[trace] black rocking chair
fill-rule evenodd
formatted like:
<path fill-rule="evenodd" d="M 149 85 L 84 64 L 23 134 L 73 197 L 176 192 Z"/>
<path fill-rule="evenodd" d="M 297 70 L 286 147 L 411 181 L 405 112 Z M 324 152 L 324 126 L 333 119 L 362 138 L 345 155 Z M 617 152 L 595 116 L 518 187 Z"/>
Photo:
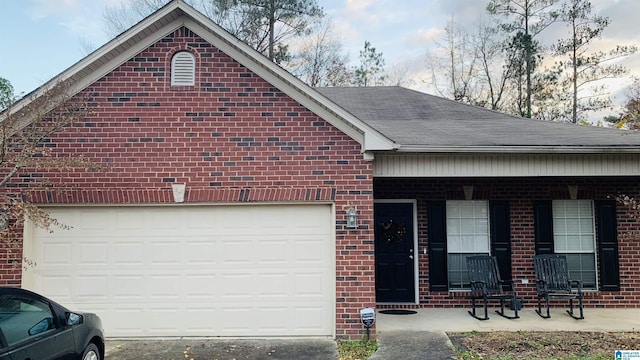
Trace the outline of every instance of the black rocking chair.
<path fill-rule="evenodd" d="M 536 287 L 538 299 L 538 308 L 536 311 L 542 318 L 550 318 L 549 305 L 549 298 L 569 299 L 569 309 L 567 313 L 576 320 L 584 319 L 583 310 L 582 283 L 578 280 L 570 280 L 565 256 L 552 254 L 549 255 L 538 255 L 534 256 L 534 263 L 536 278 Z M 579 312 L 579 316 L 574 315 L 574 299 L 578 301 Z M 546 310 L 546 315 L 542 314 L 541 303 L 542 298 L 545 298 Z M 573 290 L 572 283 L 576 286 L 576 291 Z"/>
<path fill-rule="evenodd" d="M 503 286 L 508 284 L 501 280 L 497 264 L 496 257 L 485 255 L 473 256 L 467 258 L 467 266 L 471 288 L 472 311 L 468 311 L 470 315 L 479 320 L 488 320 L 488 300 L 500 300 L 500 311 L 496 311 L 496 313 L 508 319 L 519 319 L 517 298 L 515 290 L 511 286 L 512 294 L 504 293 Z M 476 300 L 483 300 L 484 313 L 484 317 L 480 317 L 476 315 Z M 505 300 L 510 300 L 513 309 L 515 313 L 513 317 L 505 315 Z"/>

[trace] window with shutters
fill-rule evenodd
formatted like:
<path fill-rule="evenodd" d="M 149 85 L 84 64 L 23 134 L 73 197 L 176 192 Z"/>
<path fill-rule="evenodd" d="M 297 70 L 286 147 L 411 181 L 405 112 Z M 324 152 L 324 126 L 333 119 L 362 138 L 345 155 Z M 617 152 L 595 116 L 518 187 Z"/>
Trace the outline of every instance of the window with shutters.
<path fill-rule="evenodd" d="M 171 86 L 191 86 L 195 85 L 195 59 L 194 55 L 186 51 L 180 51 L 173 56 L 171 64 Z"/>
<path fill-rule="evenodd" d="M 470 256 L 479 255 L 489 255 L 490 249 L 489 201 L 477 200 L 469 201 L 465 200 L 446 201 L 446 221 L 448 264 L 448 278 L 450 290 L 463 289 L 468 289 L 470 286 L 467 273 L 466 258 Z"/>
<path fill-rule="evenodd" d="M 566 256 L 570 279 L 581 280 L 585 289 L 596 289 L 596 258 L 595 253 L 596 243 L 593 201 L 589 200 L 554 200 L 552 204 L 554 253 Z"/>

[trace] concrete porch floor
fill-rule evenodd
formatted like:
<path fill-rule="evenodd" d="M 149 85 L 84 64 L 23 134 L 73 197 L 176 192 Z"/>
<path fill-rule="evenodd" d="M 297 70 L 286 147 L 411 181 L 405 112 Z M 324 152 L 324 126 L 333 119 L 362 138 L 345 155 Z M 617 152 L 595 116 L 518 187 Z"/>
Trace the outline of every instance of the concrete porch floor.
<path fill-rule="evenodd" d="M 412 309 L 418 312 L 411 315 L 392 315 L 376 313 L 376 326 L 379 333 L 395 331 L 432 331 L 443 332 L 492 331 L 640 331 L 640 308 L 634 309 L 604 309 L 584 308 L 584 320 L 576 320 L 572 318 L 565 312 L 565 308 L 551 308 L 551 318 L 544 319 L 537 315 L 533 307 L 526 307 L 519 311 L 520 319 L 510 320 L 502 317 L 495 313 L 495 308 L 489 307 L 489 320 L 481 321 L 470 316 L 467 312 L 470 308 L 440 309 Z M 509 309 L 506 314 L 513 315 Z"/>

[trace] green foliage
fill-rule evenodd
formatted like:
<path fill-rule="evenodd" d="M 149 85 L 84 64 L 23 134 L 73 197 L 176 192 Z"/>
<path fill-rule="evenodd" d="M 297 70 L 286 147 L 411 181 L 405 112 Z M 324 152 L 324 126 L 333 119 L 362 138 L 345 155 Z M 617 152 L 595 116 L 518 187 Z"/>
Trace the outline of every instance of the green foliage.
<path fill-rule="evenodd" d="M 569 36 L 564 39 L 559 39 L 553 47 L 554 54 L 565 60 L 557 61 L 554 67 L 559 76 L 556 86 L 556 91 L 572 95 L 554 106 L 567 108 L 566 114 L 561 114 L 560 119 L 564 119 L 578 124 L 582 113 L 592 111 L 603 109 L 611 105 L 611 101 L 607 87 L 592 85 L 596 82 L 603 79 L 619 77 L 627 74 L 629 70 L 618 64 L 610 64 L 611 60 L 630 55 L 636 51 L 636 46 L 618 46 L 610 51 L 588 52 L 589 45 L 596 39 L 600 38 L 604 30 L 610 23 L 609 18 L 592 14 L 593 10 L 589 0 L 568 0 L 559 11 L 559 19 L 566 24 L 569 30 Z M 588 90 L 588 97 L 579 97 L 580 90 Z"/>
<path fill-rule="evenodd" d="M 617 116 L 609 116 L 604 120 L 616 124 L 616 128 L 623 128 L 635 130 L 640 129 L 640 77 L 634 77 L 632 85 L 627 90 L 627 99 L 621 113 Z"/>
<path fill-rule="evenodd" d="M 354 341 L 339 341 L 338 344 L 339 360 L 364 360 L 369 358 L 379 347 L 378 342 L 372 341 L 368 341 L 363 338 L 362 340 Z"/>
<path fill-rule="evenodd" d="M 10 82 L 6 79 L 0 76 L 0 111 L 6 109 L 15 100 L 14 89 Z"/>
<path fill-rule="evenodd" d="M 213 19 L 230 32 L 263 54 L 267 55 L 269 59 L 279 64 L 289 59 L 289 50 L 285 40 L 309 34 L 311 25 L 315 22 L 324 17 L 324 11 L 318 4 L 316 0 L 211 0 L 210 14 Z"/>
<path fill-rule="evenodd" d="M 303 39 L 294 50 L 295 53 L 285 65 L 292 73 L 309 85 L 313 87 L 324 86 L 340 86 L 349 84 L 351 77 L 351 72 L 347 64 L 348 60 L 348 56 L 344 54 L 342 44 L 339 40 L 338 35 L 332 31 L 334 27 L 331 20 L 326 19 L 313 27 L 313 33 Z"/>
<path fill-rule="evenodd" d="M 508 35 L 505 44 L 505 51 L 509 53 L 508 65 L 517 70 L 512 73 L 511 79 L 518 93 L 515 106 L 521 116 L 532 117 L 532 102 L 533 90 L 532 77 L 539 62 L 538 60 L 542 55 L 542 49 L 535 38 L 545 29 L 555 21 L 558 16 L 557 12 L 552 9 L 558 0 L 490 0 L 487 6 L 487 11 L 492 15 L 503 20 L 497 25 L 504 33 Z"/>
<path fill-rule="evenodd" d="M 376 50 L 369 41 L 365 41 L 364 49 L 360 51 L 359 56 L 360 65 L 354 68 L 354 76 L 353 83 L 357 86 L 375 86 L 382 85 L 385 79 L 384 71 L 385 61 L 381 52 L 377 52 Z"/>
<path fill-rule="evenodd" d="M 313 23 L 324 17 L 323 9 L 317 4 L 317 0 L 186 0 L 187 3 L 193 6 L 231 33 L 258 51 L 268 56 L 270 60 L 280 64 L 290 57 L 287 41 L 299 36 L 308 34 Z M 123 3 L 106 8 L 103 15 L 107 29 L 110 35 L 115 35 L 127 29 L 141 19 L 166 4 L 166 0 L 129 0 Z"/>

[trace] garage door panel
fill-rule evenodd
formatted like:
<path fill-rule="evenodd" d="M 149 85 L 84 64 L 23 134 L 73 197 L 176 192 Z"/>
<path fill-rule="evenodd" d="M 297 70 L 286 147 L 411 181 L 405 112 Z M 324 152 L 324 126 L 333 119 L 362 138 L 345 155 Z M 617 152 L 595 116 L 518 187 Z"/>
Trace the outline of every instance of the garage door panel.
<path fill-rule="evenodd" d="M 85 242 L 79 243 L 71 253 L 77 255 L 78 259 L 77 261 L 79 265 L 88 266 L 100 266 L 108 263 L 108 243 L 104 241 L 97 241 L 95 242 Z"/>
<path fill-rule="evenodd" d="M 144 260 L 145 251 L 145 247 L 143 242 L 131 240 L 131 242 L 123 242 L 119 241 L 112 244 L 110 248 L 107 261 L 107 265 L 115 267 L 126 266 L 142 267 L 145 266 Z"/>
<path fill-rule="evenodd" d="M 107 275 L 79 275 L 75 277 L 75 284 L 73 288 L 75 292 L 75 296 L 80 302 L 95 301 L 97 300 L 106 301 L 107 297 L 104 289 L 108 289 L 109 281 Z"/>
<path fill-rule="evenodd" d="M 203 266 L 210 267 L 218 262 L 219 250 L 215 243 L 209 239 L 193 238 L 184 245 L 182 255 L 183 261 L 187 263 L 191 266 Z"/>
<path fill-rule="evenodd" d="M 58 265 L 67 266 L 71 261 L 72 256 L 73 252 L 72 249 L 72 245 L 68 243 L 56 242 L 52 242 L 44 245 L 41 249 L 41 254 L 40 259 L 50 266 L 54 266 Z"/>
<path fill-rule="evenodd" d="M 31 246 L 32 256 L 38 263 L 27 287 L 43 293 L 74 309 L 97 312 L 102 318 L 107 336 L 329 336 L 333 334 L 335 291 L 334 252 L 331 208 L 327 205 L 268 206 L 137 207 L 51 208 L 52 216 L 73 228 L 50 233 L 35 228 Z"/>
<path fill-rule="evenodd" d="M 292 241 L 294 254 L 293 255 L 298 265 L 302 267 L 305 266 L 316 265 L 323 266 L 325 260 L 332 255 L 326 250 L 325 239 L 317 238 L 319 239 L 309 239 L 305 241 Z"/>
<path fill-rule="evenodd" d="M 154 250 L 146 253 L 146 259 L 141 259 L 141 261 L 149 261 L 148 266 L 151 266 L 152 268 L 183 264 L 183 262 L 180 255 L 182 251 L 180 243 L 174 241 L 170 242 L 160 242 L 154 241 L 150 242 L 150 245 Z"/>

